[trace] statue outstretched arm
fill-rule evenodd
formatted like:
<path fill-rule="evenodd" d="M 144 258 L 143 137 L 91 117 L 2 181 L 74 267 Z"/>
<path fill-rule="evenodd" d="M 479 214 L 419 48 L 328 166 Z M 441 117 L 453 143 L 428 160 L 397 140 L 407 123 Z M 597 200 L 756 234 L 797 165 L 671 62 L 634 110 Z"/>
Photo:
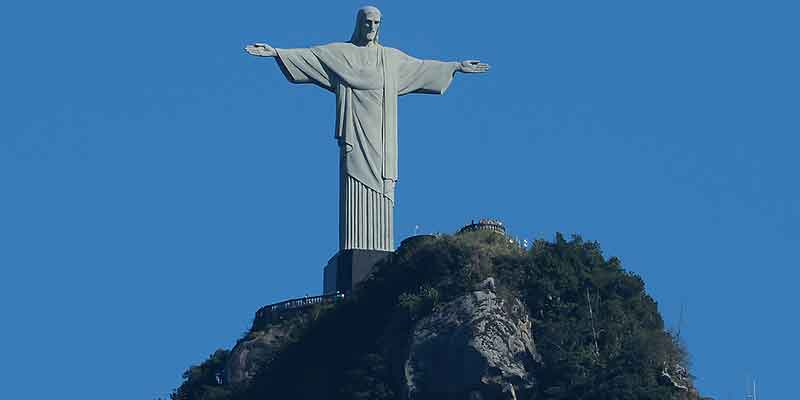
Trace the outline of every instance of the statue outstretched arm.
<path fill-rule="evenodd" d="M 274 57 L 284 75 L 290 82 L 297 83 L 313 83 L 325 89 L 334 92 L 332 78 L 327 70 L 313 53 L 311 49 L 306 48 L 290 49 L 277 49 L 267 44 L 261 43 L 254 43 L 245 47 L 245 51 L 252 55 L 262 57 Z"/>
<path fill-rule="evenodd" d="M 395 57 L 395 62 L 398 79 L 398 95 L 403 95 L 411 93 L 443 94 L 449 86 L 456 72 L 469 73 L 483 73 L 488 72 L 490 66 L 477 60 L 468 60 L 460 62 L 445 62 L 433 60 L 420 60 L 396 50 L 391 53 Z"/>
<path fill-rule="evenodd" d="M 250 54 L 255 56 L 268 57 L 276 57 L 278 54 L 274 48 L 267 44 L 261 43 L 256 43 L 245 46 L 245 51 Z"/>

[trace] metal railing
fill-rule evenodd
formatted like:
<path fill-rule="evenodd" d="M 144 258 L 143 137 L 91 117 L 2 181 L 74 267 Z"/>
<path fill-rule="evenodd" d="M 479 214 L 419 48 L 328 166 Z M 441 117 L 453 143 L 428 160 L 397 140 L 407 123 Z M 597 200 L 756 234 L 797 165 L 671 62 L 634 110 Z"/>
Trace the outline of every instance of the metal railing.
<path fill-rule="evenodd" d="M 344 298 L 344 293 L 338 292 L 337 293 L 315 296 L 292 299 L 277 303 L 265 306 L 258 310 L 256 314 L 256 319 L 260 319 L 287 311 L 294 310 L 321 304 L 331 303 L 340 300 Z"/>

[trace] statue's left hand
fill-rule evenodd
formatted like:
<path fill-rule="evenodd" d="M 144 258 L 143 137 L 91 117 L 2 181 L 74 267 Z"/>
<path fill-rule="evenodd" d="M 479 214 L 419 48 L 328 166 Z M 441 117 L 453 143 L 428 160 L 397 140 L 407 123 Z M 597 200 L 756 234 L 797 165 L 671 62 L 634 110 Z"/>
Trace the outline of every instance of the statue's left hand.
<path fill-rule="evenodd" d="M 478 60 L 467 60 L 462 62 L 461 62 L 459 71 L 466 73 L 486 73 L 490 68 L 490 64 L 482 63 Z"/>
<path fill-rule="evenodd" d="M 267 57 L 273 57 L 277 56 L 277 52 L 274 48 L 269 45 L 262 43 L 255 43 L 245 47 L 245 51 L 252 55 L 256 56 Z"/>

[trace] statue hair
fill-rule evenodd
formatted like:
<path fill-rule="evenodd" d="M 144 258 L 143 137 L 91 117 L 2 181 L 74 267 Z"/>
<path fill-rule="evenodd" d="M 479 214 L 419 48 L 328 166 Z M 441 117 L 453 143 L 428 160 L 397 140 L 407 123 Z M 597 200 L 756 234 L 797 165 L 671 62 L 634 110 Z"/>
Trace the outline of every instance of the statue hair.
<path fill-rule="evenodd" d="M 365 20 L 368 13 L 375 13 L 382 17 L 382 13 L 377 7 L 371 6 L 364 6 L 359 8 L 357 12 L 355 28 L 349 43 L 358 44 L 361 39 L 359 34 L 363 26 Z M 379 40 L 380 28 L 379 28 L 375 38 L 375 43 L 379 45 Z"/>

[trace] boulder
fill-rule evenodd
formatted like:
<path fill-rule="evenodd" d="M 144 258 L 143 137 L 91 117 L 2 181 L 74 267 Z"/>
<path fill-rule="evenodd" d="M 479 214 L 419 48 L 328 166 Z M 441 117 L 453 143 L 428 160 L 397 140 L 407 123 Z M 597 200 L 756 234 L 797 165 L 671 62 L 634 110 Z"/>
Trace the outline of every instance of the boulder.
<path fill-rule="evenodd" d="M 536 351 L 531 329 L 531 324 L 526 307 L 516 298 L 507 302 L 496 295 L 494 281 L 491 277 L 485 281 L 474 291 L 435 308 L 432 314 L 417 322 L 412 333 L 408 356 L 404 364 L 405 396 L 408 400 L 449 399 L 490 400 L 497 399 L 517 399 L 520 393 L 529 391 L 534 385 L 533 370 L 541 359 Z"/>

